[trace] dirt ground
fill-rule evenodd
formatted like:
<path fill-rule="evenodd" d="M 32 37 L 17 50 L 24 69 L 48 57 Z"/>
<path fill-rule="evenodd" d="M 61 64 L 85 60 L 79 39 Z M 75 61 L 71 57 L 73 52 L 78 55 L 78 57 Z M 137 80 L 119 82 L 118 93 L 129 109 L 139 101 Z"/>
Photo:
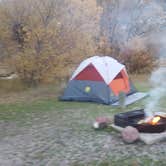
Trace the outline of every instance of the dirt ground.
<path fill-rule="evenodd" d="M 64 103 L 63 105 L 59 106 L 57 101 L 57 104 L 48 103 L 45 109 L 42 104 L 41 107 L 42 111 L 38 111 L 36 107 L 30 108 L 34 111 L 28 112 L 24 111 L 25 107 L 20 107 L 20 112 L 23 111 L 23 115 L 11 120 L 0 118 L 0 166 L 79 166 L 82 164 L 90 166 L 94 166 L 93 161 L 96 161 L 95 166 L 102 161 L 121 161 L 121 160 L 133 158 L 137 160 L 132 165 L 136 166 L 143 165 L 148 166 L 155 165 L 155 161 L 159 163 L 157 165 L 165 166 L 166 160 L 165 158 L 166 154 L 166 142 L 162 142 L 152 145 L 146 145 L 142 142 L 138 142 L 134 144 L 125 144 L 122 140 L 120 134 L 113 131 L 95 131 L 92 127 L 92 123 L 97 116 L 108 116 L 113 115 L 111 107 L 100 105 L 81 104 L 77 103 L 77 104 Z M 11 113 L 7 116 L 15 116 L 16 113 L 10 105 L 11 104 L 20 103 L 20 105 L 25 105 L 22 103 L 29 103 L 44 100 L 54 99 L 56 93 L 59 89 L 51 87 L 46 88 L 42 87 L 35 90 L 32 89 L 18 93 L 4 93 L 0 95 L 0 106 L 3 113 L 3 107 Z M 122 162 L 118 162 L 117 166 L 125 165 L 128 166 L 132 164 Z M 150 163 L 146 164 L 145 162 L 147 158 Z"/>
<path fill-rule="evenodd" d="M 145 145 L 140 142 L 133 144 L 126 144 L 123 142 L 119 133 L 113 132 L 96 131 L 91 127 L 93 120 L 94 120 L 92 116 L 88 116 L 88 110 L 82 109 L 73 110 L 71 109 L 65 109 L 62 113 L 55 111 L 48 112 L 44 112 L 39 114 L 27 113 L 26 116 L 30 119 L 24 123 L 20 123 L 19 121 L 9 121 L 11 122 L 0 121 L 0 165 L 5 166 L 66 166 L 71 165 L 75 163 L 80 163 L 84 164 L 93 161 L 99 162 L 107 159 L 120 160 L 123 158 L 129 158 L 134 157 L 139 159 L 141 164 L 141 157 L 147 157 L 155 161 L 163 161 L 161 165 L 164 163 L 166 154 L 166 142 L 159 143 L 152 145 Z"/>

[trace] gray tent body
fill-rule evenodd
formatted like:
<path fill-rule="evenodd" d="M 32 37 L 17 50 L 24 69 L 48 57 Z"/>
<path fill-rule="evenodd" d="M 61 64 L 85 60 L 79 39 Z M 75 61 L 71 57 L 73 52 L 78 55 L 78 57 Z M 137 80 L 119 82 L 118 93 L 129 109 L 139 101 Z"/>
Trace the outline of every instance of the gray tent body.
<path fill-rule="evenodd" d="M 118 96 L 115 96 L 108 85 L 104 82 L 94 81 L 76 80 L 70 80 L 65 90 L 63 95 L 60 99 L 64 101 L 78 101 L 95 102 L 109 105 L 114 103 L 118 101 Z M 130 92 L 127 94 L 125 95 L 130 95 L 136 92 L 136 90 L 132 83 L 130 83 Z M 89 87 L 89 91 L 86 91 L 86 87 Z"/>

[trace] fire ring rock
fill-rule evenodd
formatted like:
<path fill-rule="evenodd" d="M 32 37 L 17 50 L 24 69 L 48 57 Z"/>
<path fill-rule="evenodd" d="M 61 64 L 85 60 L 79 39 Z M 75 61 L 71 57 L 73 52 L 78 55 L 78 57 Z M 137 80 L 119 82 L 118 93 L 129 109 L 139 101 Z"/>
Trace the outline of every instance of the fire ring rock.
<path fill-rule="evenodd" d="M 127 127 L 123 129 L 121 135 L 122 133 L 122 136 L 123 140 L 127 143 L 132 143 L 139 139 L 139 133 L 137 129 L 133 127 L 129 126 L 127 126 Z"/>
<path fill-rule="evenodd" d="M 96 117 L 96 121 L 93 123 L 93 127 L 96 129 L 102 129 L 107 128 L 111 121 L 109 118 L 105 117 L 98 117 L 97 119 Z"/>

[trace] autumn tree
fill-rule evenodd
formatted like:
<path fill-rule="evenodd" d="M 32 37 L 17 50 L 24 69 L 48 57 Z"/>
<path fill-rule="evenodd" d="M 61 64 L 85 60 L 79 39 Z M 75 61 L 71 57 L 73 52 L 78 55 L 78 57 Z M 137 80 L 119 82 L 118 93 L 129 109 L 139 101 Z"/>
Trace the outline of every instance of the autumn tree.
<path fill-rule="evenodd" d="M 25 1 L 19 0 L 3 0 L 1 3 L 1 19 L 3 23 L 0 27 L 3 35 L 2 38 L 5 49 L 5 51 L 16 70 L 22 80 L 30 85 L 37 85 L 39 82 L 48 81 L 66 76 L 71 73 L 70 69 L 74 63 L 77 63 L 87 56 L 92 55 L 95 51 L 95 38 L 99 29 L 98 25 L 100 10 L 95 1 L 85 0 L 86 1 L 66 0 L 29 0 Z"/>

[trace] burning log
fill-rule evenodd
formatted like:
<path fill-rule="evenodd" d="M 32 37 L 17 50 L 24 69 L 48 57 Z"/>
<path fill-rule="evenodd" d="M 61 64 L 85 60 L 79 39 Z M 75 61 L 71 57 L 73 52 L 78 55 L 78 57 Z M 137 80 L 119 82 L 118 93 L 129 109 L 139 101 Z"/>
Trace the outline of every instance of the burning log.
<path fill-rule="evenodd" d="M 157 116 L 153 117 L 148 117 L 144 119 L 140 119 L 142 120 L 138 121 L 138 124 L 149 124 L 154 125 L 158 124 L 159 121 L 160 123 L 161 117 L 160 116 Z"/>
<path fill-rule="evenodd" d="M 157 116 L 153 118 L 152 119 L 149 123 L 153 125 L 155 125 L 159 122 L 161 118 L 158 116 Z"/>

